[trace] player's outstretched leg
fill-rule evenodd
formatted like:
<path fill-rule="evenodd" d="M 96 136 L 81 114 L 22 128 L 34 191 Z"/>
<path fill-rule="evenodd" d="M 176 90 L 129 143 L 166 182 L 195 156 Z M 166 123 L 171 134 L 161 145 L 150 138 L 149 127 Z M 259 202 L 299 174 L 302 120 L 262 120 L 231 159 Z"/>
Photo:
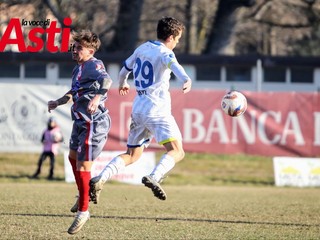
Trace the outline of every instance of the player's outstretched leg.
<path fill-rule="evenodd" d="M 79 195 L 75 196 L 76 200 L 75 204 L 70 208 L 70 211 L 74 213 L 76 213 L 78 211 L 79 203 L 79 196 L 77 196 Z M 92 201 L 90 197 L 89 201 Z"/>
<path fill-rule="evenodd" d="M 71 212 L 76 213 L 78 210 L 79 200 L 79 196 L 76 196 L 76 201 L 72 208 L 70 210 Z"/>
<path fill-rule="evenodd" d="M 155 197 L 159 198 L 161 200 L 166 200 L 167 197 L 166 194 L 160 185 L 152 176 L 148 175 L 149 176 L 144 176 L 142 179 L 142 183 L 147 187 L 151 189 Z"/>
<path fill-rule="evenodd" d="M 92 200 L 94 204 L 97 204 L 99 201 L 100 194 L 102 189 L 105 182 L 101 180 L 101 176 L 96 176 L 91 179 L 89 184 L 90 186 L 89 194 L 91 202 Z"/>
<path fill-rule="evenodd" d="M 78 212 L 71 226 L 69 227 L 68 232 L 70 234 L 75 234 L 81 230 L 81 229 L 88 220 L 89 220 L 90 216 L 89 212 Z"/>

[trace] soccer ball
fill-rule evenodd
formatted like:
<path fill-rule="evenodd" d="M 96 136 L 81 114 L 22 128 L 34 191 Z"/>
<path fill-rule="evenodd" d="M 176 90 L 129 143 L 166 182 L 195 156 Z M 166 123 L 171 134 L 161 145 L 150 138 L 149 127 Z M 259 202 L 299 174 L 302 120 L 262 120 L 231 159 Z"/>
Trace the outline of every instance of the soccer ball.
<path fill-rule="evenodd" d="M 246 111 L 247 107 L 247 101 L 245 96 L 241 93 L 237 91 L 230 91 L 223 96 L 221 103 L 221 107 L 224 112 L 228 115 L 232 117 L 237 117 L 241 115 Z"/>

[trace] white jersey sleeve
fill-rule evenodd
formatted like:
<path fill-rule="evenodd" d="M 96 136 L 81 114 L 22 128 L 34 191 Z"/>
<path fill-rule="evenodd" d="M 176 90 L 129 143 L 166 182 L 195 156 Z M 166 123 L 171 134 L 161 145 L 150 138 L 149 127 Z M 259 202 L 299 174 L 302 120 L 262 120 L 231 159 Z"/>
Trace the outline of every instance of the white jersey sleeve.
<path fill-rule="evenodd" d="M 189 80 L 190 79 L 189 77 L 182 66 L 177 62 L 173 62 L 170 67 L 170 68 L 179 81 L 181 81 L 183 83 Z"/>

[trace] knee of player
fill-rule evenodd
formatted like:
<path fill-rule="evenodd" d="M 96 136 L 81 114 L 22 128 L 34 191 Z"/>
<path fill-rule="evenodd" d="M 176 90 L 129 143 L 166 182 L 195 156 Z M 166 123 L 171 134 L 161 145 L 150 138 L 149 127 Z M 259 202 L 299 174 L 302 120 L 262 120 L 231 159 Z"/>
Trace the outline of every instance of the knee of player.
<path fill-rule="evenodd" d="M 181 150 L 181 161 L 185 156 L 185 151 L 183 150 Z"/>
<path fill-rule="evenodd" d="M 132 150 L 134 149 L 128 149 L 126 153 L 127 154 L 122 155 L 122 157 L 124 160 L 127 166 L 128 165 L 129 165 L 135 162 L 141 157 L 142 153 L 143 152 Z"/>
<path fill-rule="evenodd" d="M 136 156 L 131 156 L 129 160 L 129 164 L 131 164 L 137 161 L 140 157 Z"/>
<path fill-rule="evenodd" d="M 177 162 L 181 161 L 181 159 L 182 161 L 185 156 L 185 153 L 183 149 L 181 149 L 177 151 L 176 156 L 176 160 L 175 158 L 176 162 Z"/>

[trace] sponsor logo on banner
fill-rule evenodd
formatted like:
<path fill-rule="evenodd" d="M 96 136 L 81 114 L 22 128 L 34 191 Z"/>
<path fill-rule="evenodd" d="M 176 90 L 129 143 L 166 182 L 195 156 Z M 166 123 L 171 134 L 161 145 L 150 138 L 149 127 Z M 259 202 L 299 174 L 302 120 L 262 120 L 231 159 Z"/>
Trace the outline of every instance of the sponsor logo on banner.
<path fill-rule="evenodd" d="M 273 159 L 275 182 L 275 186 L 286 186 L 307 187 L 311 187 L 320 186 L 320 158 L 304 158 L 282 157 L 274 157 Z"/>
<path fill-rule="evenodd" d="M 217 154 L 249 154 L 266 156 L 319 157 L 320 148 L 320 93 L 260 93 L 246 92 L 248 103 L 248 110 L 240 117 L 232 118 L 224 114 L 219 105 L 224 92 L 210 90 L 204 91 L 194 90 L 192 94 L 182 95 L 180 91 L 172 89 L 172 113 L 180 129 L 183 139 L 183 147 L 186 152 L 203 152 Z M 41 151 L 41 133 L 46 125 L 47 118 L 53 115 L 57 118 L 64 136 L 69 136 L 71 132 L 70 105 L 62 106 L 48 114 L 46 102 L 51 99 L 59 98 L 63 87 L 65 92 L 69 90 L 69 86 L 44 85 L 0 83 L 0 93 L 2 100 L 0 104 L 0 151 L 7 152 Z M 125 149 L 131 120 L 132 103 L 136 93 L 132 91 L 128 96 L 120 96 L 116 89 L 110 89 L 109 95 L 112 95 L 112 100 L 105 101 L 112 120 L 112 126 L 110 130 L 107 144 L 104 151 Z M 162 147 L 153 139 L 148 148 L 149 151 L 158 151 Z M 63 151 L 69 148 L 67 139 L 61 146 Z M 319 174 L 310 174 L 312 181 L 317 181 Z M 316 173 L 320 170 L 315 167 L 313 172 Z M 13 91 L 16 98 L 11 97 Z M 289 176 L 296 176 L 299 180 L 299 174 Z"/>
<path fill-rule="evenodd" d="M 68 91 L 68 87 L 60 86 L 50 86 L 50 91 L 48 91 L 48 85 L 43 85 L 39 84 L 35 85 L 24 84 L 0 83 L 0 95 L 2 96 L 2 100 L 0 103 L 0 152 L 41 152 L 43 147 L 41 139 L 43 131 L 47 126 L 48 117 L 53 117 L 57 119 L 57 123 L 62 131 L 63 136 L 66 136 L 65 141 L 61 143 L 60 148 L 61 152 L 68 150 L 69 146 L 67 139 L 71 132 L 71 128 L 72 122 L 70 118 L 70 107 L 62 107 L 58 110 L 48 114 L 47 105 L 48 99 L 56 99 L 60 97 L 61 91 Z M 13 91 L 16 97 L 12 98 L 12 93 Z"/>
<path fill-rule="evenodd" d="M 127 166 L 124 170 L 116 175 L 115 175 L 110 179 L 117 181 L 130 184 L 141 184 L 141 180 L 143 176 L 148 175 L 151 173 L 155 166 L 155 152 L 143 152 L 143 153 L 140 159 L 132 164 Z M 123 151 L 103 151 L 100 155 L 93 163 L 91 173 L 91 177 L 94 177 L 100 174 L 100 173 L 111 160 L 118 155 L 123 153 Z M 70 183 L 71 182 L 75 182 L 74 176 L 73 174 L 71 165 L 68 159 L 68 152 L 64 153 L 65 177 L 65 181 Z"/>

